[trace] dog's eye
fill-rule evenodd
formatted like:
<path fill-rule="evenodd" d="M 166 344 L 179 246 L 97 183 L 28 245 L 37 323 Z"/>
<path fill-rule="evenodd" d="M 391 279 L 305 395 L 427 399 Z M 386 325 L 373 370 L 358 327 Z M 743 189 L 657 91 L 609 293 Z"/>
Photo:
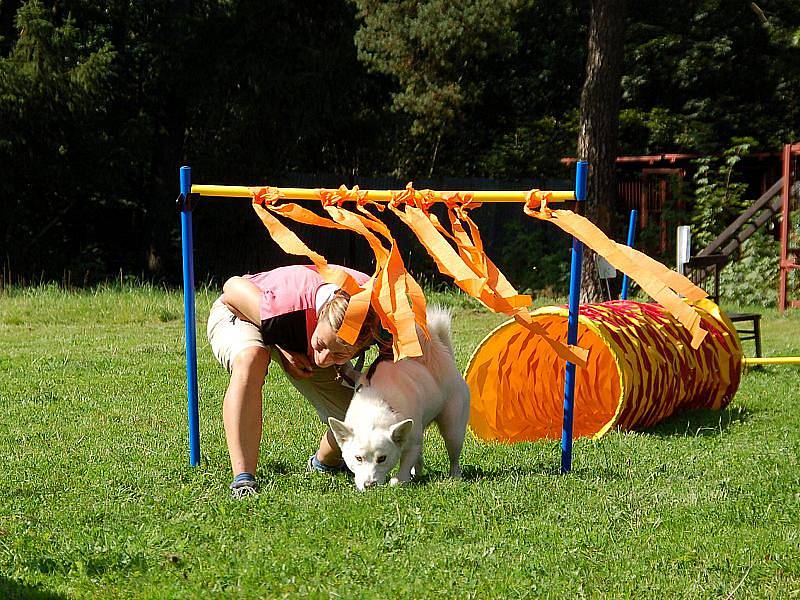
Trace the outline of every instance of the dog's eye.
<path fill-rule="evenodd" d="M 359 463 L 363 461 L 363 457 L 361 456 L 357 456 L 355 457 L 357 461 L 358 463 L 359 461 Z"/>
<path fill-rule="evenodd" d="M 385 462 L 387 457 L 385 456 L 382 456 L 378 457 L 376 462 L 378 463 L 382 463 Z"/>

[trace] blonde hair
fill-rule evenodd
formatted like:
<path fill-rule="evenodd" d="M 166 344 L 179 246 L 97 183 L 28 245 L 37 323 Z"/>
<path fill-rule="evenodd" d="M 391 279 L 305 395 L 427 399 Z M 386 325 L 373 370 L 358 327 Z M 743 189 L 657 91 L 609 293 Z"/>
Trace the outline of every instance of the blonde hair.
<path fill-rule="evenodd" d="M 340 289 L 321 307 L 319 321 L 326 320 L 334 332 L 338 332 L 343 323 L 350 298 L 348 293 Z M 337 333 L 337 341 L 349 350 L 359 351 L 376 341 L 381 342 L 380 331 L 380 320 L 374 309 L 370 307 L 367 313 L 358 336 L 354 344 L 349 344 L 340 339 Z"/>

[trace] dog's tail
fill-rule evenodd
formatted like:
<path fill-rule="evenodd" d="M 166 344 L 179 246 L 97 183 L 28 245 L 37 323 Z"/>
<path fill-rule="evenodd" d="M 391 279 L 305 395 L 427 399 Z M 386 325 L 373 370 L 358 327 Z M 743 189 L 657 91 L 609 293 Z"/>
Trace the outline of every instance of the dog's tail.
<path fill-rule="evenodd" d="M 451 326 L 452 316 L 449 310 L 437 305 L 431 305 L 427 307 L 427 326 L 432 336 L 438 339 L 447 346 L 451 346 Z"/>
<path fill-rule="evenodd" d="M 437 305 L 432 305 L 427 307 L 427 326 L 433 340 L 439 341 L 447 350 L 452 356 L 453 352 L 451 333 L 451 328 L 452 316 L 449 310 Z"/>

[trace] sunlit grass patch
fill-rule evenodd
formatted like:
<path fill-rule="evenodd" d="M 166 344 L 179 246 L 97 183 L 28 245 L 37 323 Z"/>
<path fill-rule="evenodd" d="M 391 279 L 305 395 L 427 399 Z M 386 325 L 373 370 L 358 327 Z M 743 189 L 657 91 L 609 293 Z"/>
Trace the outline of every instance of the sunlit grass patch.
<path fill-rule="evenodd" d="M 680 414 L 645 432 L 613 432 L 599 441 L 576 440 L 573 473 L 558 476 L 559 442 L 546 441 L 507 445 L 466 438 L 463 481 L 447 480 L 447 456 L 436 430 L 427 433 L 426 473 L 419 484 L 358 493 L 348 478 L 308 475 L 304 465 L 323 430 L 310 405 L 297 395 L 279 372 L 270 373 L 265 387 L 264 434 L 259 474 L 264 489 L 258 498 L 234 503 L 226 495 L 230 476 L 220 411 L 228 375 L 216 364 L 205 341 L 204 320 L 216 291 L 201 289 L 197 299 L 202 458 L 199 468 L 188 467 L 181 294 L 153 286 L 129 285 L 67 293 L 55 287 L 10 290 L 0 300 L 0 597 L 275 597 L 573 597 L 578 596 L 671 597 L 790 597 L 800 591 L 800 495 L 800 371 L 790 366 L 748 371 L 732 404 L 724 410 Z M 505 317 L 489 314 L 458 293 L 437 293 L 428 299 L 453 307 L 456 356 L 462 369 L 478 342 Z M 800 317 L 764 312 L 764 343 L 767 354 L 800 354 Z"/>

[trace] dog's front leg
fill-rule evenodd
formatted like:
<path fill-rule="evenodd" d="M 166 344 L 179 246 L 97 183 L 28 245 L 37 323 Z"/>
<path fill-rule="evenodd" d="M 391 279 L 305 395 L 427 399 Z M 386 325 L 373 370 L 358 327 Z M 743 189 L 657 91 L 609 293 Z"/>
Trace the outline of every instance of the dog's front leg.
<path fill-rule="evenodd" d="M 411 474 L 413 479 L 418 479 L 422 476 L 423 463 L 423 459 L 422 452 L 420 452 L 419 457 L 416 463 L 412 469 Z"/>
<path fill-rule="evenodd" d="M 421 457 L 422 441 L 420 438 L 419 440 L 411 439 L 408 443 L 401 455 L 398 471 L 396 475 L 390 481 L 390 485 L 397 485 L 401 483 L 408 483 L 411 479 L 411 470 L 417 463 Z"/>

